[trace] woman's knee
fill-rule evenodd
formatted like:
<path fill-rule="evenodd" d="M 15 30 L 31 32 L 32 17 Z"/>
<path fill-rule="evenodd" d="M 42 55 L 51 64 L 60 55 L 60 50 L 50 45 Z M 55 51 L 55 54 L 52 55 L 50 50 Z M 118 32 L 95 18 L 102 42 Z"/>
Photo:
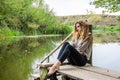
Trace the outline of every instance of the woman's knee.
<path fill-rule="evenodd" d="M 69 42 L 65 42 L 64 45 L 70 44 L 69 43 Z"/>
<path fill-rule="evenodd" d="M 64 47 L 68 45 L 70 43 L 66 42 L 63 44 Z"/>
<path fill-rule="evenodd" d="M 70 43 L 66 42 L 63 44 L 64 47 L 68 45 Z"/>
<path fill-rule="evenodd" d="M 69 44 L 68 43 L 67 48 L 72 49 L 73 47 Z"/>

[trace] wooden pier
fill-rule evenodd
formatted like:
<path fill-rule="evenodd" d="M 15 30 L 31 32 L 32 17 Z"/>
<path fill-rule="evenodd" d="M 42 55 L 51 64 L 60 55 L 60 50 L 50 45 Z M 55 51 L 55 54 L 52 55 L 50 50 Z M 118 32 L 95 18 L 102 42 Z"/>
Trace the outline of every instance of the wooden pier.
<path fill-rule="evenodd" d="M 118 72 L 107 69 L 93 66 L 87 64 L 86 66 L 80 67 L 71 65 L 64 63 L 65 64 L 61 65 L 59 70 L 54 74 L 50 77 L 46 76 L 43 77 L 47 77 L 45 79 L 41 78 L 40 77 L 41 74 L 40 74 L 36 76 L 34 74 L 33 78 L 34 76 L 34 80 L 120 80 L 120 72 Z M 48 64 L 41 65 L 41 68 L 45 69 L 43 70 L 48 69 L 46 70 L 50 69 L 47 67 L 49 67 L 53 64 L 50 63 L 46 63 Z M 62 78 L 57 79 L 57 76 L 62 76 Z M 46 74 L 45 72 L 44 74 Z M 58 74 L 60 75 L 57 75 Z"/>
<path fill-rule="evenodd" d="M 70 79 L 77 80 L 120 80 L 120 73 L 118 72 L 117 72 L 110 70 L 98 67 L 88 65 L 83 67 L 74 66 L 70 65 L 64 65 L 62 66 L 61 66 L 59 71 L 58 72 L 62 75 L 64 75 L 70 77 Z"/>

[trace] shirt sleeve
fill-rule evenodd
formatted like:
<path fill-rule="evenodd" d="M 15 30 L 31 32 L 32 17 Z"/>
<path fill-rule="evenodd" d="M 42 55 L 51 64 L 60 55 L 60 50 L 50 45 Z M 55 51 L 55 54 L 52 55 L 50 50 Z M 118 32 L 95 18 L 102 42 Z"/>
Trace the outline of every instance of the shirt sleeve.
<path fill-rule="evenodd" d="M 88 36 L 86 40 L 83 40 L 83 43 L 82 41 L 79 47 L 79 50 L 82 52 L 84 52 L 88 47 L 91 41 L 91 36 Z"/>

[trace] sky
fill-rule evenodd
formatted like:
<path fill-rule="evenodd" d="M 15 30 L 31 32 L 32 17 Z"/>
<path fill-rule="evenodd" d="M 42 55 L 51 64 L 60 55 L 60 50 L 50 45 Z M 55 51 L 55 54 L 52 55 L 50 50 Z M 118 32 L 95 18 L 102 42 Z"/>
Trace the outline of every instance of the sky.
<path fill-rule="evenodd" d="M 89 2 L 94 0 L 44 0 L 44 3 L 47 4 L 50 10 L 54 10 L 52 11 L 54 12 L 56 16 L 62 16 L 75 15 L 88 14 L 86 13 L 91 11 L 95 13 L 96 14 L 102 14 L 102 10 L 104 10 L 102 8 L 98 8 L 96 9 L 94 5 L 90 5 Z M 118 13 L 112 13 L 112 15 L 118 15 Z M 120 15 L 120 12 L 119 13 Z"/>

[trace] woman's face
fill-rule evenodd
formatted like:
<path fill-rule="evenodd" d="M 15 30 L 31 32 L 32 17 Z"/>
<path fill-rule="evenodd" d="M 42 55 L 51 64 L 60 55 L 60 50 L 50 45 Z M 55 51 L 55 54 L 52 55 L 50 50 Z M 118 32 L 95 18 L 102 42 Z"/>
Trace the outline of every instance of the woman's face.
<path fill-rule="evenodd" d="M 78 32 L 81 31 L 81 27 L 80 24 L 77 23 L 76 25 L 76 29 Z"/>

